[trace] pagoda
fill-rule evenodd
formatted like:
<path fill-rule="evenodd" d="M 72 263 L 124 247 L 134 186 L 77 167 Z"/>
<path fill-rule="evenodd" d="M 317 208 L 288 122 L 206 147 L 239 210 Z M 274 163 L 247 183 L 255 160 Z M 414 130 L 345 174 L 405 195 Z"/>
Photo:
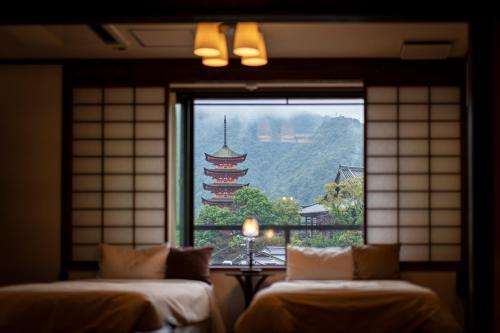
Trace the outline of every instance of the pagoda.
<path fill-rule="evenodd" d="M 237 183 L 238 178 L 246 176 L 248 169 L 237 169 L 236 166 L 245 161 L 247 154 L 239 154 L 235 152 L 227 146 L 227 129 L 226 116 L 224 116 L 224 144 L 219 150 L 212 154 L 205 153 L 205 157 L 206 161 L 214 165 L 213 169 L 204 168 L 204 174 L 212 178 L 215 181 L 211 184 L 203 183 L 203 189 L 209 191 L 214 195 L 209 199 L 201 198 L 204 205 L 216 206 L 222 208 L 233 209 L 233 204 L 234 192 L 244 187 L 250 185 Z"/>

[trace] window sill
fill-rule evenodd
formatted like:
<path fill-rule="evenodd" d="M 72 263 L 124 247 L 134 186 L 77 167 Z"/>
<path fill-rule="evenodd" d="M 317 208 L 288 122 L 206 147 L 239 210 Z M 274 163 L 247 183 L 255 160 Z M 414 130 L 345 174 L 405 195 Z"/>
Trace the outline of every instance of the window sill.
<path fill-rule="evenodd" d="M 400 262 L 400 270 L 403 271 L 464 271 L 466 267 L 463 262 Z M 232 266 L 214 265 L 209 267 L 211 272 L 238 271 L 243 268 L 247 268 L 249 266 Z M 254 266 L 254 268 L 262 269 L 264 271 L 273 271 L 282 272 L 286 271 L 286 266 Z"/>
<path fill-rule="evenodd" d="M 238 271 L 242 269 L 248 268 L 248 266 L 222 266 L 213 265 L 215 266 L 210 266 L 210 272 Z M 255 269 L 260 269 L 263 271 L 277 271 L 281 272 L 286 270 L 286 266 L 267 266 L 261 267 L 257 266 L 257 267 L 254 266 Z"/>

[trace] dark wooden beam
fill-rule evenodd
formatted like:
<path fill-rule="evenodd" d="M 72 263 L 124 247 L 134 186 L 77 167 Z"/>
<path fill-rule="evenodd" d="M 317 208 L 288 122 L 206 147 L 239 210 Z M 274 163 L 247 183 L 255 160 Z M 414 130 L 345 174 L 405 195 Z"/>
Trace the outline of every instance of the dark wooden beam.
<path fill-rule="evenodd" d="M 434 21 L 465 21 L 473 8 L 469 3 L 448 0 L 440 1 L 423 0 L 419 1 L 409 1 L 329 0 L 290 0 L 286 1 L 272 0 L 210 0 L 155 0 L 130 2 L 81 0 L 61 2 L 26 1 L 9 2 L 9 6 L 3 6 L 0 16 L 0 23 L 7 24 L 78 24 L 87 23 L 176 22 L 219 21 L 233 22 L 246 20 L 267 21 L 413 21 L 419 22 Z"/>
<path fill-rule="evenodd" d="M 139 82 L 143 85 L 166 85 L 172 82 L 180 83 L 193 82 L 212 82 L 289 81 L 361 80 L 370 85 L 391 84 L 422 84 L 431 81 L 437 84 L 462 84 L 465 80 L 465 59 L 455 59 L 443 61 L 404 61 L 397 59 L 272 59 L 267 66 L 259 68 L 242 66 L 238 61 L 232 61 L 226 68 L 212 68 L 203 66 L 198 59 L 188 60 L 173 59 L 169 60 L 150 60 L 105 60 L 73 61 L 65 62 L 65 67 L 74 83 L 81 86 L 104 85 L 126 85 L 132 82 Z"/>

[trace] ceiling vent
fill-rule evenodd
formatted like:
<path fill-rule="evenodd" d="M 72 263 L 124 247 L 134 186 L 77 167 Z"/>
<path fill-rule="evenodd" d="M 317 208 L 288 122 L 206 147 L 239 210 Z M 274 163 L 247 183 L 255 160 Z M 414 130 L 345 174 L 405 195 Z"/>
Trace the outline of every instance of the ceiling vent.
<path fill-rule="evenodd" d="M 452 42 L 448 41 L 404 41 L 401 48 L 401 52 L 400 57 L 404 60 L 434 60 L 445 59 L 449 56 L 452 46 Z"/>
<path fill-rule="evenodd" d="M 106 24 L 102 25 L 98 24 L 89 25 L 90 29 L 100 38 L 103 43 L 112 47 L 118 50 L 126 50 L 130 44 L 127 40 L 115 26 L 111 24 Z"/>

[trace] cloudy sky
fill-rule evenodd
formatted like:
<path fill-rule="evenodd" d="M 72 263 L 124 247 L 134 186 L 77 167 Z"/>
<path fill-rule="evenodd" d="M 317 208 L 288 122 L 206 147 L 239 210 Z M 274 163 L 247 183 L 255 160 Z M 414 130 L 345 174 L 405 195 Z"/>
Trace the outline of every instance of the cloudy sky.
<path fill-rule="evenodd" d="M 309 113 L 323 116 L 336 117 L 341 116 L 358 119 L 360 122 L 364 122 L 364 111 L 363 100 L 357 99 L 337 99 L 333 100 L 319 99 L 290 99 L 288 102 L 284 99 L 263 99 L 241 100 L 210 100 L 195 100 L 195 112 L 204 112 L 204 121 L 209 121 L 212 116 L 214 121 L 220 121 L 221 114 L 225 114 L 230 118 L 232 113 L 238 117 L 241 121 L 248 121 L 265 116 L 271 116 L 277 118 L 289 118 L 300 114 Z"/>

